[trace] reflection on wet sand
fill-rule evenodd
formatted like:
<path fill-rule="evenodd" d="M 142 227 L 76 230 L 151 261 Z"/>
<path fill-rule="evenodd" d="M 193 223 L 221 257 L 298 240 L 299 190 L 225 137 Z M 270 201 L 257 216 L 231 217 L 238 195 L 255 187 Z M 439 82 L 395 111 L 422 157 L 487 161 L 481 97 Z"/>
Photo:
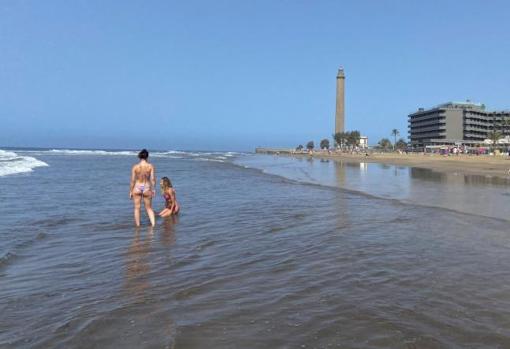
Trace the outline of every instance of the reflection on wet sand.
<path fill-rule="evenodd" d="M 416 168 L 409 168 L 409 178 L 411 179 L 410 194 L 410 199 L 415 200 L 423 204 L 432 206 L 441 207 L 463 212 L 492 217 L 507 219 L 507 200 L 505 195 L 509 192 L 510 181 L 506 178 L 439 172 L 430 169 Z"/>
<path fill-rule="evenodd" d="M 471 185 L 499 185 L 506 186 L 510 185 L 510 178 L 495 177 L 491 176 L 475 175 L 470 175 L 453 173 L 449 173 L 439 172 L 429 169 L 419 168 L 410 168 L 410 176 L 416 179 L 446 183 L 451 183 Z"/>
<path fill-rule="evenodd" d="M 507 197 L 510 196 L 510 177 L 506 178 L 476 175 L 440 172 L 429 169 L 384 164 L 366 163 L 356 163 L 341 161 L 335 161 L 333 166 L 335 178 L 333 184 L 338 187 L 356 190 L 383 197 L 397 198 L 406 202 L 416 203 L 422 205 L 440 207 L 468 213 L 507 219 L 506 206 Z M 314 181 L 330 183 L 327 179 L 327 174 L 330 170 L 327 163 L 322 168 L 305 174 Z"/>
<path fill-rule="evenodd" d="M 377 163 L 352 162 L 341 160 L 320 161 L 312 158 L 295 158 L 280 157 L 268 162 L 266 157 L 255 157 L 246 162 L 250 167 L 263 169 L 265 172 L 300 181 L 338 187 L 365 193 L 379 197 L 399 200 L 407 204 L 413 204 L 451 209 L 460 212 L 508 220 L 507 206 L 510 195 L 510 175 L 506 177 L 498 177 L 450 172 L 440 172 L 432 169 Z"/>
<path fill-rule="evenodd" d="M 168 247 L 172 246 L 175 242 L 175 226 L 179 223 L 179 219 L 178 215 L 172 215 L 172 216 L 165 218 L 161 224 L 163 229 L 160 235 L 160 240 L 163 246 Z"/>
<path fill-rule="evenodd" d="M 346 173 L 343 162 L 335 162 L 335 168 L 334 166 L 336 183 L 338 187 L 344 187 L 345 185 L 346 177 Z"/>
<path fill-rule="evenodd" d="M 153 240 L 154 233 L 152 228 L 150 228 L 145 236 L 141 238 L 140 228 L 136 228 L 132 242 L 129 247 L 126 256 L 126 264 L 125 287 L 126 290 L 137 298 L 143 298 L 145 291 L 150 288 L 150 284 L 148 276 L 150 269 L 150 265 L 148 261 L 148 257 Z"/>
<path fill-rule="evenodd" d="M 338 199 L 336 203 L 336 207 L 338 214 L 336 215 L 337 219 L 337 227 L 344 227 L 350 225 L 349 212 L 348 213 L 349 207 L 347 206 L 348 202 L 344 197 L 338 196 Z M 346 175 L 346 170 L 344 166 L 344 163 L 340 162 L 334 162 L 334 167 L 336 182 L 338 187 L 344 187 L 345 183 Z"/>
<path fill-rule="evenodd" d="M 176 239 L 175 234 L 175 228 L 179 220 L 178 216 L 171 216 L 162 220 L 159 226 L 161 230 L 157 228 L 157 232 L 150 226 L 145 234 L 142 233 L 140 228 L 136 228 L 134 234 L 133 239 L 126 254 L 126 263 L 125 288 L 129 294 L 133 295 L 138 299 L 143 299 L 147 290 L 151 288 L 150 277 L 151 269 L 150 260 L 150 256 L 153 249 L 154 235 L 159 232 L 159 240 L 162 246 L 166 249 L 174 244 Z M 156 245 L 156 250 L 159 248 Z"/>

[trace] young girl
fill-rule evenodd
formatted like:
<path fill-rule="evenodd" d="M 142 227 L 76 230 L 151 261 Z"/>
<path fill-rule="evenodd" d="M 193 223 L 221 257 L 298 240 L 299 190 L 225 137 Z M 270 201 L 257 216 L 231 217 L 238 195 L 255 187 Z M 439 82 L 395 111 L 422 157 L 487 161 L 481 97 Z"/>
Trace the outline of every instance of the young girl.
<path fill-rule="evenodd" d="M 167 177 L 162 177 L 160 184 L 163 196 L 166 202 L 165 207 L 159 214 L 160 217 L 167 217 L 173 214 L 177 214 L 180 208 L 176 200 L 175 191 L 169 178 Z"/>

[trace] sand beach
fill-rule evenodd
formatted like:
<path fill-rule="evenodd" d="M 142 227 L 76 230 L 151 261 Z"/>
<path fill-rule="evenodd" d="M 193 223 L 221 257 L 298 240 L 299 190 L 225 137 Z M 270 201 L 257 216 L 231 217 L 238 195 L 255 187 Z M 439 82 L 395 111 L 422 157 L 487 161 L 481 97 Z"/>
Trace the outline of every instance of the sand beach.
<path fill-rule="evenodd" d="M 362 152 L 358 153 L 336 152 L 316 151 L 310 153 L 304 152 L 297 152 L 289 150 L 262 148 L 258 148 L 256 152 L 284 156 L 309 157 L 331 159 L 341 161 L 363 163 L 379 163 L 429 169 L 439 172 L 446 173 L 468 174 L 506 178 L 510 175 L 510 157 L 506 155 L 453 155 L 447 156 L 436 154 L 412 153 L 394 153 L 372 152 L 366 153 Z"/>

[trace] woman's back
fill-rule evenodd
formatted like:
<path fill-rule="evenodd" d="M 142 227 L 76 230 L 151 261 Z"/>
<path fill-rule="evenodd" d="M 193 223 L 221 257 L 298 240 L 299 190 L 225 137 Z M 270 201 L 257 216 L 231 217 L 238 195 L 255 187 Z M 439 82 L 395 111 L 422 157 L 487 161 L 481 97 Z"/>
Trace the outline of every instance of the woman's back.
<path fill-rule="evenodd" d="M 149 183 L 153 175 L 153 166 L 150 164 L 146 162 L 142 162 L 133 166 L 133 168 L 135 176 L 135 181 L 138 183 Z"/>

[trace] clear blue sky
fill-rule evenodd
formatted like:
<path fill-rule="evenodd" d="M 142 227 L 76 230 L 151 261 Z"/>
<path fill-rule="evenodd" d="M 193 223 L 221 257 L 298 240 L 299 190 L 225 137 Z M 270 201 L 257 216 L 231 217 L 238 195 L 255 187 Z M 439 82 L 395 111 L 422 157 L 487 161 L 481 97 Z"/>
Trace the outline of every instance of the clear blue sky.
<path fill-rule="evenodd" d="M 382 137 L 389 137 L 392 128 L 398 128 L 407 138 L 407 114 L 421 106 L 426 107 L 450 100 L 471 100 L 485 103 L 491 109 L 510 109 L 510 2 L 503 1 L 227 1 L 39 1 L 0 1 L 0 146 L 86 147 L 91 148 L 227 149 L 249 150 L 259 145 L 291 146 L 331 136 L 334 127 L 335 79 L 338 66 L 343 65 L 346 72 L 346 128 L 360 130 L 374 144 Z"/>

